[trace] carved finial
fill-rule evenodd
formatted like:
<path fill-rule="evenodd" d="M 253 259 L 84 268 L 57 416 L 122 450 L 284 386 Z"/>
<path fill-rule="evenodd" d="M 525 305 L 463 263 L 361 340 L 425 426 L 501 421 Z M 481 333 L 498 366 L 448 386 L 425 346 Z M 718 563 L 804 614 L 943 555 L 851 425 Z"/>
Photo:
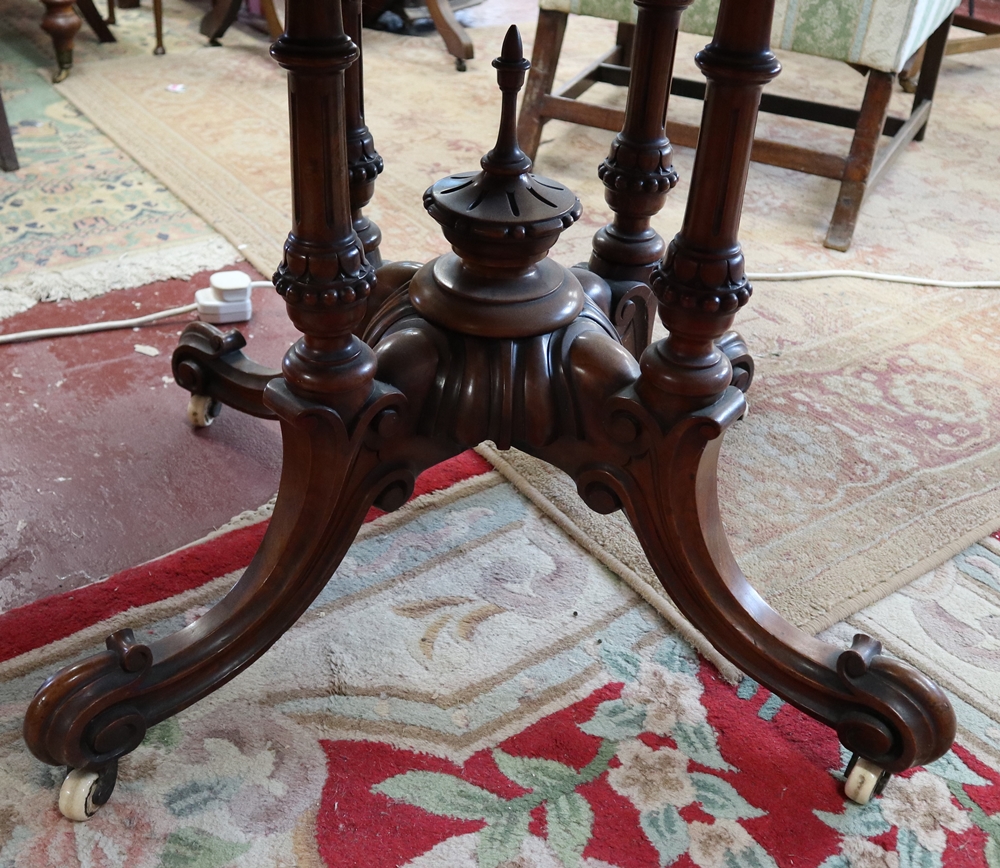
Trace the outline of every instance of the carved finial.
<path fill-rule="evenodd" d="M 424 193 L 424 203 L 431 216 L 444 227 L 446 236 L 457 251 L 466 251 L 479 259 L 484 253 L 483 244 L 500 245 L 505 251 L 501 257 L 510 262 L 514 248 L 520 248 L 530 261 L 536 261 L 554 243 L 560 232 L 578 219 L 581 213 L 580 202 L 572 191 L 555 181 L 530 174 L 531 161 L 518 146 L 516 131 L 516 99 L 530 65 L 523 55 L 521 40 L 517 27 L 513 25 L 507 31 L 500 56 L 493 61 L 502 95 L 501 121 L 495 147 L 481 159 L 482 172 L 451 175 L 435 183 Z"/>
<path fill-rule="evenodd" d="M 496 145 L 480 162 L 487 173 L 519 175 L 530 170 L 532 163 L 519 147 L 516 134 L 516 101 L 530 63 L 523 55 L 521 38 L 517 26 L 512 24 L 506 33 L 500 56 L 494 60 L 492 65 L 496 68 L 498 85 L 503 95 L 500 126 Z"/>

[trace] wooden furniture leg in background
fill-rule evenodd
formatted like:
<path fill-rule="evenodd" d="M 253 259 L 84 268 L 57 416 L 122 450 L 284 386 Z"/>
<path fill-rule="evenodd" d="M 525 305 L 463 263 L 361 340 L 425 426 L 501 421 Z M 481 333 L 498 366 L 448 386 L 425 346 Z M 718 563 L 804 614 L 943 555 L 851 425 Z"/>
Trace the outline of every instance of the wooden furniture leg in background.
<path fill-rule="evenodd" d="M 956 13 L 953 19 L 953 26 L 981 34 L 980 36 L 968 37 L 962 37 L 949 40 L 946 49 L 946 54 L 951 55 L 995 48 L 1000 48 L 1000 24 L 979 19 L 969 15 L 965 15 Z"/>
<path fill-rule="evenodd" d="M 42 0 L 45 6 L 45 12 L 40 26 L 52 37 L 57 63 L 57 70 L 53 75 L 53 82 L 57 83 L 62 81 L 68 76 L 73 64 L 73 55 L 74 39 L 81 26 L 81 22 L 73 8 L 75 0 Z M 92 0 L 78 0 L 75 4 L 97 36 L 99 41 L 103 43 L 116 41 L 107 24 L 98 12 Z"/>
<path fill-rule="evenodd" d="M 19 166 L 6 113 L 2 99 L 0 94 L 0 171 L 17 171 Z"/>
<path fill-rule="evenodd" d="M 472 41 L 464 27 L 459 23 L 448 0 L 426 0 L 427 8 L 438 32 L 443 39 L 448 51 L 455 59 L 455 64 L 458 71 L 466 71 L 466 60 L 474 58 L 474 47 Z"/>
<path fill-rule="evenodd" d="M 408 500 L 419 472 L 488 439 L 502 449 L 516 447 L 567 472 L 585 503 L 600 513 L 624 511 L 665 590 L 695 627 L 741 670 L 797 708 L 832 728 L 854 757 L 848 772 L 848 794 L 864 802 L 894 773 L 941 757 L 955 737 L 955 716 L 943 691 L 911 667 L 882 655 L 878 642 L 859 634 L 846 651 L 808 636 L 779 617 L 750 586 L 729 551 L 717 498 L 717 465 L 723 434 L 745 414 L 744 378 L 733 363 L 746 353 L 729 328 L 751 296 L 738 231 L 761 89 L 779 70 L 769 43 L 774 0 L 723 0 L 714 39 L 696 58 L 708 81 L 701 130 L 683 225 L 658 263 L 648 261 L 661 246 L 647 222 L 676 179 L 662 127 L 677 20 L 689 0 L 641 0 L 633 68 L 643 77 L 602 173 L 615 178 L 614 222 L 595 238 L 595 267 L 614 277 L 557 264 L 547 253 L 583 210 L 577 196 L 557 181 L 535 175 L 516 138 L 516 99 L 527 69 L 516 27 L 509 30 L 496 65 L 502 116 L 496 143 L 476 171 L 444 177 L 424 193 L 424 207 L 440 225 L 453 250 L 423 265 L 377 262 L 361 210 L 371 196 L 377 162 L 363 123 L 360 77 L 345 75 L 359 53 L 344 31 L 340 4 L 289 0 L 285 30 L 271 52 L 289 74 L 293 224 L 273 281 L 301 338 L 288 350 L 279 373 L 252 368 L 239 351 L 243 339 L 200 322 L 188 328 L 175 355 L 182 386 L 206 380 L 198 366 L 205 360 L 219 401 L 279 420 L 284 450 L 281 482 L 271 521 L 257 555 L 232 590 L 196 622 L 148 646 L 124 629 L 107 638 L 107 651 L 74 664 L 45 681 L 27 711 L 23 733 L 33 754 L 44 762 L 72 767 L 59 802 L 67 816 L 83 819 L 111 795 L 119 759 L 139 746 L 148 728 L 203 698 L 247 667 L 300 618 L 342 560 L 371 505 L 391 512 Z M 612 321 L 613 283 L 624 276 L 640 284 L 645 271 L 668 337 L 630 352 Z"/>

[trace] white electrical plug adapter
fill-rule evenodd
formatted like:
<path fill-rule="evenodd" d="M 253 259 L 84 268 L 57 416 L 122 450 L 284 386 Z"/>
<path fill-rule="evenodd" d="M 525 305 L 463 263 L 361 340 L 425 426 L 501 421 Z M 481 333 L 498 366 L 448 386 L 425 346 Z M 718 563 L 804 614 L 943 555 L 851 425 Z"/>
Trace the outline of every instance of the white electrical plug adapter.
<path fill-rule="evenodd" d="M 231 270 L 212 274 L 210 278 L 210 287 L 195 291 L 195 299 L 199 319 L 210 323 L 221 324 L 248 321 L 252 314 L 251 292 L 252 284 L 250 276 L 241 271 Z"/>

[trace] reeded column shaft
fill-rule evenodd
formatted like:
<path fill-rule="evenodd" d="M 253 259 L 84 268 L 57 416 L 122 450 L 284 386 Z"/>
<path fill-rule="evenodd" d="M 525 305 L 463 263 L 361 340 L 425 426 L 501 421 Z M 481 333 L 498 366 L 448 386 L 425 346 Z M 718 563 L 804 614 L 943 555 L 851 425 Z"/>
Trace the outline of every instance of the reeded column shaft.
<path fill-rule="evenodd" d="M 658 394 L 661 407 L 664 394 L 671 409 L 684 413 L 712 404 L 732 381 L 730 360 L 717 348 L 715 341 L 729 328 L 738 309 L 748 301 L 752 290 L 744 272 L 744 257 L 737 237 L 762 85 L 777 75 L 781 67 L 769 47 L 774 0 L 723 0 L 713 41 L 695 57 L 708 80 L 699 140 L 682 229 L 671 243 L 662 265 L 653 274 L 652 286 L 658 298 L 660 318 L 671 334 L 647 350 L 642 359 L 640 390 Z"/>
<path fill-rule="evenodd" d="M 598 174 L 606 186 L 605 199 L 615 213 L 613 222 L 596 233 L 589 269 L 608 280 L 637 280 L 648 282 L 652 271 L 662 258 L 666 244 L 650 226 L 650 219 L 662 208 L 667 194 L 678 180 L 672 164 L 672 149 L 665 133 L 666 116 L 680 17 L 692 0 L 635 0 L 638 9 L 624 124 Z"/>
<path fill-rule="evenodd" d="M 344 415 L 351 416 L 366 402 L 372 391 L 375 363 L 373 352 L 351 333 L 364 317 L 367 299 L 375 276 L 354 229 L 350 196 L 345 114 L 345 72 L 359 55 L 356 45 L 344 32 L 340 3 L 288 0 L 285 32 L 272 47 L 271 54 L 289 73 L 289 105 L 292 163 L 293 226 L 284 246 L 284 258 L 274 277 L 276 289 L 284 296 L 290 319 L 304 335 L 287 353 L 281 367 L 290 389 L 301 397 L 326 403 Z"/>

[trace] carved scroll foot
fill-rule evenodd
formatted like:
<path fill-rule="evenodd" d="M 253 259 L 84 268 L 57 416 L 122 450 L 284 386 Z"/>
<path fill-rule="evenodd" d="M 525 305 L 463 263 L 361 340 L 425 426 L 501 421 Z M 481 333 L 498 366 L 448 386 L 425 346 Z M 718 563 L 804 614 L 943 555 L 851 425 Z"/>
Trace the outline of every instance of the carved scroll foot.
<path fill-rule="evenodd" d="M 25 716 L 24 735 L 31 752 L 41 761 L 83 772 L 71 777 L 68 811 L 83 820 L 110 794 L 109 771 L 119 759 L 140 745 L 148 728 L 206 696 L 251 664 L 298 619 L 328 580 L 350 546 L 372 502 L 390 510 L 401 504 L 412 490 L 414 473 L 404 462 L 382 462 L 378 453 L 396 442 L 400 426 L 393 424 L 405 400 L 398 392 L 377 384 L 372 397 L 354 419 L 345 420 L 327 406 L 299 399 L 280 380 L 266 386 L 264 402 L 281 421 L 284 447 L 283 472 L 273 517 L 259 551 L 234 588 L 206 614 L 187 627 L 147 646 L 137 641 L 130 630 L 121 630 L 107 639 L 107 650 L 64 669 L 47 680 L 35 695 Z"/>
<path fill-rule="evenodd" d="M 933 761 L 947 751 L 955 737 L 956 719 L 945 693 L 928 678 L 903 662 L 883 656 L 878 642 L 859 634 L 850 649 L 842 650 L 811 637 L 785 621 L 756 593 L 740 570 L 730 550 L 720 518 L 716 484 L 717 460 L 724 430 L 746 410 L 742 391 L 731 386 L 716 404 L 682 418 L 667 428 L 625 392 L 608 401 L 606 428 L 630 456 L 613 464 L 607 446 L 595 462 L 578 467 L 574 473 L 580 493 L 592 508 L 605 513 L 619 506 L 626 512 L 651 563 L 669 595 L 695 627 L 731 662 L 794 706 L 833 728 L 842 744 L 860 758 L 851 769 L 874 769 L 875 782 L 868 793 L 884 782 L 884 775 Z"/>
<path fill-rule="evenodd" d="M 225 333 L 208 323 L 196 322 L 186 327 L 172 356 L 172 368 L 176 383 L 193 394 L 188 409 L 189 418 L 195 427 L 204 427 L 210 424 L 218 414 L 222 404 L 261 418 L 275 419 L 275 412 L 264 403 L 264 389 L 271 380 L 280 376 L 281 372 L 264 367 L 248 359 L 241 351 L 247 344 L 242 334 L 234 329 Z"/>

